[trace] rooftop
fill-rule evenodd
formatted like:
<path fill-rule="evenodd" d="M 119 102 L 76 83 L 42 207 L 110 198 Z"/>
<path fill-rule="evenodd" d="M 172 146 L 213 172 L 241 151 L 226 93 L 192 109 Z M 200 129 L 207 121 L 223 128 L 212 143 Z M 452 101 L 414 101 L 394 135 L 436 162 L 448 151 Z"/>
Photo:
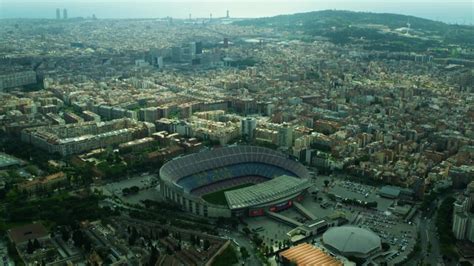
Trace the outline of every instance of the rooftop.
<path fill-rule="evenodd" d="M 319 249 L 307 243 L 301 244 L 286 250 L 280 253 L 280 255 L 289 261 L 294 262 L 298 265 L 329 265 L 327 266 L 336 265 L 342 265 L 344 264 L 333 257 Z"/>
<path fill-rule="evenodd" d="M 370 230 L 354 226 L 342 226 L 338 227 L 334 227 L 327 230 L 323 235 L 323 240 L 325 244 L 331 247 L 344 254 L 350 254 L 367 255 L 373 251 L 381 248 L 381 240 L 379 236 Z"/>
<path fill-rule="evenodd" d="M 2 168 L 14 165 L 18 165 L 23 163 L 22 161 L 12 156 L 8 155 L 4 153 L 0 153 L 0 168 Z"/>
<path fill-rule="evenodd" d="M 42 224 L 38 223 L 33 223 L 35 224 L 31 224 L 18 227 L 8 230 L 8 234 L 11 240 L 17 245 L 25 242 L 29 240 L 36 239 L 44 237 L 48 235 L 48 233 L 46 229 Z"/>
<path fill-rule="evenodd" d="M 271 179 L 271 180 L 248 187 L 225 192 L 226 199 L 231 210 L 232 209 L 238 209 L 270 202 L 281 198 L 287 195 L 292 195 L 310 187 L 309 179 L 303 179 L 284 175 Z"/>

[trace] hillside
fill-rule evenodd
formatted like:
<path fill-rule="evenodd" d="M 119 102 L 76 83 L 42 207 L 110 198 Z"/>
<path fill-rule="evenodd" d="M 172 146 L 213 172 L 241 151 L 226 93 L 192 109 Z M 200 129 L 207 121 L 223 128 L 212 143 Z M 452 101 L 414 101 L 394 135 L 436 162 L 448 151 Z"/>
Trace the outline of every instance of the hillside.
<path fill-rule="evenodd" d="M 317 36 L 325 37 L 336 44 L 361 44 L 370 49 L 379 50 L 402 51 L 413 51 L 418 52 L 450 45 L 456 45 L 467 48 L 474 48 L 474 27 L 465 25 L 451 25 L 418 17 L 392 14 L 326 10 L 320 11 L 246 20 L 236 22 L 236 24 L 244 26 L 270 27 L 287 32 L 295 37 L 305 40 L 310 40 Z"/>

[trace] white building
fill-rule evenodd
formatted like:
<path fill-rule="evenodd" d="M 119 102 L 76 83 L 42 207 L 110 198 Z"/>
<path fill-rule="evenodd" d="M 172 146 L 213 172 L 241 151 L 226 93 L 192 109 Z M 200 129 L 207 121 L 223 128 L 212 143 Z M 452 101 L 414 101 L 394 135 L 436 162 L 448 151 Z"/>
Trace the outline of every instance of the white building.
<path fill-rule="evenodd" d="M 31 84 L 36 83 L 36 73 L 37 72 L 29 70 L 31 71 L 23 71 L 11 73 L 10 74 L 0 75 L 0 90 L 4 90 L 2 89 L 17 87 Z"/>

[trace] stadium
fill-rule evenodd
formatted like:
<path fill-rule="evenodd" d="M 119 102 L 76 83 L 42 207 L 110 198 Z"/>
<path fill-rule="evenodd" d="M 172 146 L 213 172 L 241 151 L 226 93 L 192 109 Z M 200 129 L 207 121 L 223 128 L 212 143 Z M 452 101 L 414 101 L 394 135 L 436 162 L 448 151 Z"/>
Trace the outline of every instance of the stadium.
<path fill-rule="evenodd" d="M 291 207 L 294 200 L 301 201 L 310 186 L 309 174 L 306 168 L 298 162 L 288 159 L 284 154 L 267 148 L 252 146 L 232 146 L 205 151 L 176 158 L 164 164 L 160 170 L 160 184 L 162 197 L 181 206 L 183 210 L 200 216 L 209 217 L 256 216 L 264 215 L 268 211 L 274 212 Z"/>

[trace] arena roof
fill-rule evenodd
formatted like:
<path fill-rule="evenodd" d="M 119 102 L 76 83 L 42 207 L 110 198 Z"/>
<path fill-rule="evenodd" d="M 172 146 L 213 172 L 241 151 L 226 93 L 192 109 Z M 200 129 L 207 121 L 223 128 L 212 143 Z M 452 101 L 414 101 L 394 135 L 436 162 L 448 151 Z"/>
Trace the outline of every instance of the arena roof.
<path fill-rule="evenodd" d="M 262 204 L 274 201 L 290 195 L 298 193 L 310 187 L 309 179 L 304 179 L 283 175 L 265 182 L 252 186 L 225 192 L 225 196 L 230 209 L 239 209 Z"/>
<path fill-rule="evenodd" d="M 334 258 L 328 254 L 317 248 L 307 243 L 303 243 L 294 247 L 292 247 L 280 253 L 280 256 L 291 262 L 295 262 L 298 265 L 329 265 L 327 266 L 336 265 L 343 265 L 343 263 Z"/>
<path fill-rule="evenodd" d="M 335 227 L 331 228 L 323 234 L 323 240 L 324 244 L 334 249 L 338 252 L 344 255 L 350 254 L 361 257 L 360 256 L 364 257 L 369 254 L 373 251 L 381 248 L 381 240 L 379 236 L 373 232 L 369 230 L 354 226 L 342 226 L 340 227 Z"/>

